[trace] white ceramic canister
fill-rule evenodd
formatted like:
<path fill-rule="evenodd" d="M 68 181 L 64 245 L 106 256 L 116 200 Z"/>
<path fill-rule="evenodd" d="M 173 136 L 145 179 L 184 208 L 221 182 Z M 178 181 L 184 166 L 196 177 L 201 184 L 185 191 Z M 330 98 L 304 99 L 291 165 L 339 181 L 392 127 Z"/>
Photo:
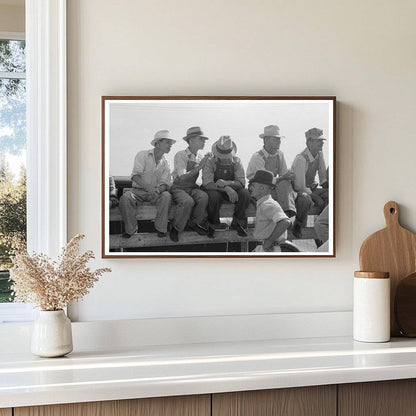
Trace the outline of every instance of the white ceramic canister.
<path fill-rule="evenodd" d="M 43 357 L 59 357 L 67 354 L 73 351 L 71 322 L 63 310 L 51 311 L 45 311 L 41 310 L 33 325 L 31 348 L 31 352 L 36 355 Z"/>
<path fill-rule="evenodd" d="M 390 282 L 389 273 L 385 272 L 369 272 L 357 271 L 354 273 L 353 298 L 353 336 L 354 340 L 364 342 L 386 342 L 390 340 Z"/>

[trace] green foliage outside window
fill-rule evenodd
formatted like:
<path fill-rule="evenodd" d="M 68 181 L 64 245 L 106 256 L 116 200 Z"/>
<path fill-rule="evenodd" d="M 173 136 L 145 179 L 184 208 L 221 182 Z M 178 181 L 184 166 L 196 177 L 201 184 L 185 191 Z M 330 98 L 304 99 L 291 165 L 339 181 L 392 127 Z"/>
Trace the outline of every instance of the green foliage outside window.
<path fill-rule="evenodd" d="M 15 181 L 6 163 L 3 161 L 0 166 L 0 302 L 8 302 L 12 300 L 12 295 L 10 290 L 10 286 L 8 270 L 11 266 L 11 259 L 12 249 L 18 241 L 26 240 L 26 170 L 22 168 L 21 174 L 19 179 Z"/>
<path fill-rule="evenodd" d="M 11 255 L 13 247 L 18 240 L 26 240 L 26 171 L 24 167 L 20 167 L 20 174 L 13 174 L 8 161 L 11 156 L 21 157 L 26 145 L 26 81 L 23 76 L 26 70 L 25 61 L 25 41 L 0 40 L 0 72 L 7 74 L 0 79 L 0 302 L 11 302 L 13 298 L 10 288 L 9 274 L 8 270 L 11 266 Z M 23 77 L 19 78 L 19 72 Z"/>

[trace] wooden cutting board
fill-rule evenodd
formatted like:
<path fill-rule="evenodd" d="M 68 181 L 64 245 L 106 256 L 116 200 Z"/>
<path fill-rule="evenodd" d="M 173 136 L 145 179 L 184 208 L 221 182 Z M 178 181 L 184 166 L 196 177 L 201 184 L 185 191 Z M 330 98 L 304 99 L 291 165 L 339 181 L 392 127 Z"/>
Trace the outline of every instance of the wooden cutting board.
<path fill-rule="evenodd" d="M 384 214 L 386 222 L 386 228 L 376 232 L 368 237 L 362 244 L 359 257 L 361 271 L 376 271 L 389 272 L 391 281 L 391 307 L 390 311 L 391 321 L 391 334 L 396 336 L 401 334 L 394 318 L 394 300 L 397 286 L 401 279 L 416 271 L 416 235 L 402 227 L 399 222 L 399 207 L 396 202 L 390 201 L 385 204 L 384 209 Z"/>

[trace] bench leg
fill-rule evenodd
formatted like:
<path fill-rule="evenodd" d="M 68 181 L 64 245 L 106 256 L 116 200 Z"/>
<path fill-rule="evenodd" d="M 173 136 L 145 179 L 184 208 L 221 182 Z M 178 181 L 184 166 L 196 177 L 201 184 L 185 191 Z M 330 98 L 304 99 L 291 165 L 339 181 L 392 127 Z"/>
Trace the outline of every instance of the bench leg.
<path fill-rule="evenodd" d="M 249 250 L 249 241 L 247 240 L 242 242 L 241 243 L 241 252 L 248 252 Z"/>

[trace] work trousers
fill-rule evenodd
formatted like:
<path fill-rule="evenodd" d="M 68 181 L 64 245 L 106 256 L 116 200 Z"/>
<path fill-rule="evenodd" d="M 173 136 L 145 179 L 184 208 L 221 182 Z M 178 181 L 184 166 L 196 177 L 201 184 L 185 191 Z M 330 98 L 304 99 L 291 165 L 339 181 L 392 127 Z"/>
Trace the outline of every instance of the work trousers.
<path fill-rule="evenodd" d="M 296 203 L 296 208 L 297 212 L 296 217 L 297 222 L 303 227 L 306 227 L 307 223 L 307 219 L 309 211 L 313 205 L 316 205 L 320 212 L 324 207 L 325 201 L 322 197 L 327 193 L 327 189 L 317 188 L 312 194 L 308 194 L 303 192 L 299 192 L 297 196 Z"/>
<path fill-rule="evenodd" d="M 125 192 L 120 199 L 119 207 L 124 224 L 126 233 L 131 235 L 138 231 L 138 227 L 136 217 L 138 207 L 144 202 L 151 202 L 155 204 L 157 213 L 154 223 L 156 230 L 163 233 L 167 232 L 168 219 L 169 209 L 171 205 L 172 197 L 168 191 L 161 192 L 156 198 L 152 198 L 148 192 L 139 188 L 134 188 Z"/>
<path fill-rule="evenodd" d="M 272 192 L 271 195 L 273 199 L 277 201 L 284 211 L 291 211 L 296 212 L 296 200 L 297 194 L 294 190 L 292 186 L 291 181 L 287 180 L 279 181 L 276 187 Z"/>
<path fill-rule="evenodd" d="M 306 193 L 301 192 L 297 194 L 296 204 L 296 208 L 297 212 L 296 216 L 296 220 L 300 225 L 303 228 L 307 226 L 307 219 L 309 211 L 313 204 L 312 198 Z"/>
<path fill-rule="evenodd" d="M 317 236 L 323 243 L 327 241 L 329 237 L 329 209 L 328 205 L 327 205 L 318 217 L 315 222 L 314 227 Z"/>
<path fill-rule="evenodd" d="M 188 190 L 173 188 L 171 191 L 174 203 L 177 204 L 173 225 L 180 232 L 184 230 L 184 229 L 190 219 L 190 227 L 196 224 L 201 225 L 206 221 L 206 213 L 208 202 L 208 197 L 207 193 L 198 188 L 194 188 Z"/>
<path fill-rule="evenodd" d="M 220 216 L 219 218 L 220 209 L 224 201 L 230 201 L 226 193 L 215 190 L 206 190 L 209 198 L 207 211 L 208 215 L 208 220 L 210 224 L 220 224 Z M 247 222 L 247 218 L 245 213 L 247 208 L 250 204 L 250 192 L 246 189 L 242 188 L 236 191 L 238 195 L 238 200 L 235 206 L 233 218 L 233 222 L 245 226 Z"/>

